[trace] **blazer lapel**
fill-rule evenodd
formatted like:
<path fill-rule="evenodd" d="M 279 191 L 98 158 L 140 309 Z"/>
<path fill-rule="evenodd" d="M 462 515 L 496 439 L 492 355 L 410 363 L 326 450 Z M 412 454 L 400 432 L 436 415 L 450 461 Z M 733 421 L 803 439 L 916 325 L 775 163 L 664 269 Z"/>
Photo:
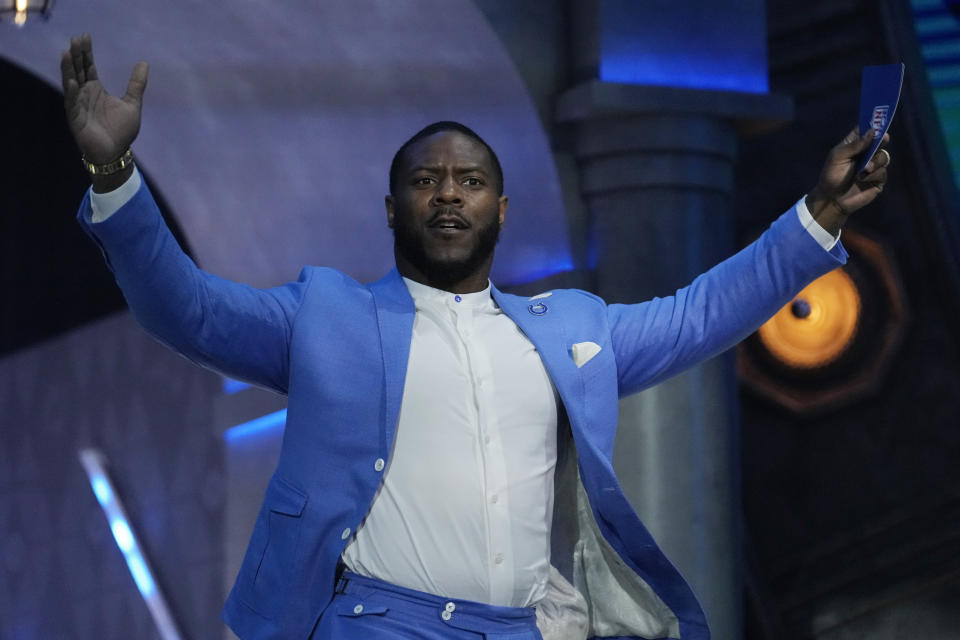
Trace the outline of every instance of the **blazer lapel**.
<path fill-rule="evenodd" d="M 565 315 L 551 307 L 551 298 L 527 300 L 527 298 L 504 294 L 491 285 L 493 297 L 505 314 L 512 319 L 535 346 L 566 408 L 570 420 L 582 417 L 584 392 L 582 378 L 569 350 L 568 337 L 571 333 Z"/>
<path fill-rule="evenodd" d="M 394 268 L 382 279 L 368 286 L 373 295 L 376 309 L 384 368 L 385 388 L 385 422 L 382 434 L 385 441 L 381 443 L 389 453 L 395 434 L 403 392 L 415 314 L 415 306 L 398 271 Z"/>

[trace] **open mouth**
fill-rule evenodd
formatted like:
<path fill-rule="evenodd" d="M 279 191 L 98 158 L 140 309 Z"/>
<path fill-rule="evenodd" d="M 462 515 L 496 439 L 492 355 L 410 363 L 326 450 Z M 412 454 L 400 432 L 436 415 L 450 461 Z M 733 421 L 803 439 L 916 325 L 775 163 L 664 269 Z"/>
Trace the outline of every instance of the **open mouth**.
<path fill-rule="evenodd" d="M 442 214 L 429 222 L 428 226 L 432 231 L 443 233 L 452 233 L 468 229 L 469 225 L 458 216 L 447 214 Z"/>
<path fill-rule="evenodd" d="M 464 223 L 457 221 L 444 221 L 432 224 L 431 223 L 431 228 L 445 230 L 454 230 L 465 229 L 468 227 Z"/>

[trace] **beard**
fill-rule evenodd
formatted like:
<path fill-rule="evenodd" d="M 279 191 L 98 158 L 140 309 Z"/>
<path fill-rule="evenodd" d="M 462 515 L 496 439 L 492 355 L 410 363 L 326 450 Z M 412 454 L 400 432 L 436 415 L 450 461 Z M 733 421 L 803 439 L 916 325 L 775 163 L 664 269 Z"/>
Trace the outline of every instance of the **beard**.
<path fill-rule="evenodd" d="M 463 281 L 476 272 L 479 267 L 485 263 L 492 254 L 499 239 L 500 224 L 497 216 L 492 214 L 490 222 L 477 229 L 474 246 L 467 255 L 459 259 L 443 259 L 433 256 L 428 253 L 422 231 L 410 224 L 410 216 L 398 210 L 393 229 L 396 252 L 420 271 L 436 288 L 446 288 Z"/>

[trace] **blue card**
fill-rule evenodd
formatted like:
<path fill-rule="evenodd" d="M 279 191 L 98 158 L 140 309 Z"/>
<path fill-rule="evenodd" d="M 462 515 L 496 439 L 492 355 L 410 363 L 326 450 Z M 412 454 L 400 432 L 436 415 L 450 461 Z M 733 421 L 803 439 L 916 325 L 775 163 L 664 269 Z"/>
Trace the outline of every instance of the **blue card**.
<path fill-rule="evenodd" d="M 861 137 L 871 128 L 877 132 L 869 149 L 863 155 L 857 169 L 858 174 L 873 157 L 890 125 L 898 104 L 905 70 L 903 62 L 888 65 L 866 66 L 862 72 L 859 129 Z"/>

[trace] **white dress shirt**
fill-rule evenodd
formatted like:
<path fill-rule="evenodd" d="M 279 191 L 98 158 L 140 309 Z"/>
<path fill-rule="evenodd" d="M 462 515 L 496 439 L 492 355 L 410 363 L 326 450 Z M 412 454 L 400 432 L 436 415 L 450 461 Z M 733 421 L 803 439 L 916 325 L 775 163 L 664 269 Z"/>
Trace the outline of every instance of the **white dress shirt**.
<path fill-rule="evenodd" d="M 506 606 L 532 606 L 545 595 L 549 569 L 554 470 L 557 457 L 557 396 L 535 347 L 493 301 L 489 287 L 482 292 L 457 295 L 404 279 L 416 308 L 408 366 L 394 447 L 381 487 L 364 522 L 342 556 L 348 570 L 428 593 Z"/>

